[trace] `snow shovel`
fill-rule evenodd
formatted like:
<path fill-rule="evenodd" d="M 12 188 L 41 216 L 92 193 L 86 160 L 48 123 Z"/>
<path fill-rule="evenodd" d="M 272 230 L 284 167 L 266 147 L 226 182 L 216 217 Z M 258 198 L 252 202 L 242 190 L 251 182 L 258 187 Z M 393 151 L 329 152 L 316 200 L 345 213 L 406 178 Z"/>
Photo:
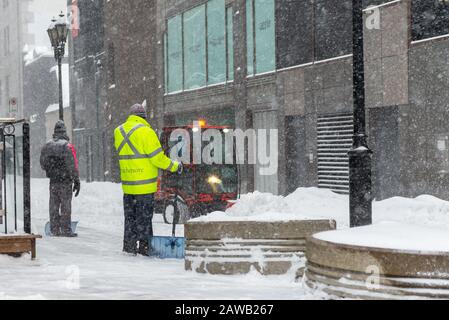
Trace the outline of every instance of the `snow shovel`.
<path fill-rule="evenodd" d="M 51 232 L 50 222 L 47 222 L 45 226 L 45 235 L 49 237 L 52 237 L 53 235 Z M 79 222 L 77 221 L 73 222 L 71 222 L 71 229 L 72 233 L 76 233 L 76 230 Z"/>
<path fill-rule="evenodd" d="M 178 205 L 179 197 L 177 188 L 176 190 L 173 222 L 172 233 L 171 237 L 158 236 L 154 236 L 150 238 L 150 257 L 162 259 L 184 259 L 185 255 L 185 237 L 176 237 L 176 225 L 180 219 L 180 215 Z"/>

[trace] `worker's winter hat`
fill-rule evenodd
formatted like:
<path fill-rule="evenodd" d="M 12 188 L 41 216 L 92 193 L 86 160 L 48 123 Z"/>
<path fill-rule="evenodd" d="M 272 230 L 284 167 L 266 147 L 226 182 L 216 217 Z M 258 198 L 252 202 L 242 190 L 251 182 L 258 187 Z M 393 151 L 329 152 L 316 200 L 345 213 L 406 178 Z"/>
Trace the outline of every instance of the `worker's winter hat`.
<path fill-rule="evenodd" d="M 54 133 L 57 134 L 66 134 L 67 130 L 64 121 L 60 120 L 58 120 L 55 126 Z"/>
<path fill-rule="evenodd" d="M 130 115 L 133 115 L 138 116 L 145 119 L 147 118 L 147 112 L 145 107 L 139 104 L 134 104 L 130 109 Z"/>

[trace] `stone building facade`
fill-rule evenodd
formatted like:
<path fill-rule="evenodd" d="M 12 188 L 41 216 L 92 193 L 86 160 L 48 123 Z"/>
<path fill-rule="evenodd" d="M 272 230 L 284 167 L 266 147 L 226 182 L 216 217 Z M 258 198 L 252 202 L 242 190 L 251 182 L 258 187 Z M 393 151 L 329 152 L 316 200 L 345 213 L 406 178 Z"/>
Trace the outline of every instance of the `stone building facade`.
<path fill-rule="evenodd" d="M 257 166 L 243 166 L 242 171 L 242 192 L 255 190 L 285 194 L 299 187 L 321 187 L 347 193 L 348 181 L 347 152 L 351 145 L 352 125 L 352 36 L 351 1 L 317 0 L 165 0 L 124 2 L 111 0 L 105 3 L 105 104 L 105 128 L 109 135 L 108 166 L 113 181 L 119 178 L 112 145 L 112 130 L 126 118 L 126 111 L 131 104 L 146 101 L 151 117 L 150 121 L 156 127 L 191 124 L 194 120 L 203 119 L 214 125 L 228 125 L 235 128 L 277 129 L 279 133 L 279 171 L 273 176 L 259 176 Z M 379 199 L 395 195 L 412 196 L 425 193 L 447 198 L 449 133 L 447 129 L 449 100 L 447 59 L 449 47 L 448 1 L 400 0 L 396 1 L 366 0 L 365 6 L 376 6 L 365 10 L 365 44 L 367 111 L 370 145 L 374 152 L 373 172 L 375 196 Z"/>
<path fill-rule="evenodd" d="M 27 61 L 24 67 L 24 74 L 23 89 L 26 94 L 24 96 L 24 117 L 30 120 L 31 140 L 31 171 L 32 177 L 41 178 L 45 176 L 45 172 L 40 168 L 40 153 L 41 149 L 49 139 L 47 131 L 48 126 L 54 127 L 56 120 L 47 125 L 46 112 L 50 105 L 58 104 L 58 91 L 53 88 L 58 88 L 58 79 L 55 71 L 52 71 L 57 67 L 57 63 L 52 52 L 40 54 L 34 53 L 33 57 Z M 64 58 L 63 62 L 66 66 L 68 61 Z M 63 88 L 64 91 L 69 88 Z"/>
<path fill-rule="evenodd" d="M 104 123 L 105 88 L 103 79 L 105 58 L 104 53 L 104 0 L 68 0 L 68 5 L 72 12 L 72 28 L 69 39 L 70 88 L 70 106 L 73 129 L 73 141 L 77 148 L 80 165 L 80 173 L 82 178 L 88 181 L 104 181 L 107 177 L 107 171 L 104 153 L 107 134 Z"/>
<path fill-rule="evenodd" d="M 24 49 L 25 45 L 34 45 L 34 37 L 26 29 L 27 24 L 33 21 L 33 13 L 29 11 L 29 4 L 32 0 L 1 0 L 0 3 L 0 117 L 15 117 L 19 118 L 23 117 L 23 106 L 24 102 L 23 95 L 23 81 Z M 17 103 L 13 105 L 10 104 L 11 99 L 15 99 Z"/>

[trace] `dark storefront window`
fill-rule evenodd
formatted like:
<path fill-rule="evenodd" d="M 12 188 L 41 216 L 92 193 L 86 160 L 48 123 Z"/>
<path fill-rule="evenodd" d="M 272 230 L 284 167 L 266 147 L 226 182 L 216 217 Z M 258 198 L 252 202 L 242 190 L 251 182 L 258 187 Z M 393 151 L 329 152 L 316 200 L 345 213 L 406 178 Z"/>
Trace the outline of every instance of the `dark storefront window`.
<path fill-rule="evenodd" d="M 275 25 L 275 0 L 247 0 L 247 39 L 248 61 L 248 75 L 251 75 L 274 71 L 276 66 Z"/>
<path fill-rule="evenodd" d="M 313 21 L 313 0 L 277 0 L 276 18 L 277 24 L 276 28 L 277 48 L 277 68 L 280 69 L 299 65 L 313 61 L 313 24 L 310 22 Z"/>
<path fill-rule="evenodd" d="M 276 66 L 280 69 L 296 66 L 314 61 L 323 60 L 350 54 L 352 51 L 352 0 L 276 0 L 276 40 L 277 44 L 276 57 L 277 61 Z M 364 0 L 364 5 L 380 4 L 383 0 Z"/>
<path fill-rule="evenodd" d="M 449 0 L 412 0 L 412 40 L 415 41 L 439 36 L 449 34 Z"/>
<path fill-rule="evenodd" d="M 110 43 L 108 46 L 108 65 L 109 79 L 109 83 L 110 85 L 114 85 L 116 83 L 115 68 L 115 48 L 113 43 Z"/>
<path fill-rule="evenodd" d="M 233 80 L 233 59 L 232 8 L 225 8 L 225 0 L 211 0 L 204 4 L 193 8 L 168 20 L 167 27 L 167 33 L 165 37 L 165 56 L 166 89 L 167 93 L 171 93 L 186 90 L 196 89 L 215 84 L 224 83 L 228 80 Z"/>
<path fill-rule="evenodd" d="M 322 60 L 349 54 L 352 52 L 352 0 L 316 0 L 315 17 L 315 60 Z"/>

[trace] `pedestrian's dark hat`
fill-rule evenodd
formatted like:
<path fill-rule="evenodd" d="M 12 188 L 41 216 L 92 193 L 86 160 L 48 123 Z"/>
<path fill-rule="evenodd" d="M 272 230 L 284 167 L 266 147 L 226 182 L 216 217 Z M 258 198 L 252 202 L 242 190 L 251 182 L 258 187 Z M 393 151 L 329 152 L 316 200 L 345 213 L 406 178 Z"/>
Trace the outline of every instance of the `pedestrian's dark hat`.
<path fill-rule="evenodd" d="M 54 133 L 57 134 L 66 134 L 67 132 L 67 130 L 64 121 L 60 120 L 58 120 L 55 126 Z"/>
<path fill-rule="evenodd" d="M 134 104 L 130 109 L 130 115 L 133 115 L 138 116 L 144 119 L 148 118 L 147 117 L 147 113 L 146 109 L 143 105 L 139 104 Z"/>

